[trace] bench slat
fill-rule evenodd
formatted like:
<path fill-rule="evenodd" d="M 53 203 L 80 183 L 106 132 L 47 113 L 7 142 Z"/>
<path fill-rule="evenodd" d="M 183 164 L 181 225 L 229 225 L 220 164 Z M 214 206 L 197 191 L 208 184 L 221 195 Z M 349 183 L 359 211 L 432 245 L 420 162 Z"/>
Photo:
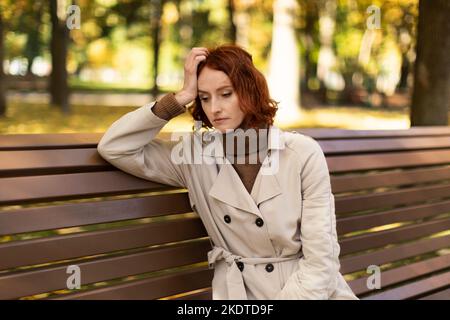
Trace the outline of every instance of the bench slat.
<path fill-rule="evenodd" d="M 396 209 L 379 212 L 372 214 L 367 214 L 349 217 L 337 218 L 337 226 L 336 226 L 338 235 L 342 235 L 347 233 L 371 228 L 399 222 L 415 220 L 434 216 L 450 212 L 450 201 L 445 201 L 436 203 Z"/>
<path fill-rule="evenodd" d="M 393 262 L 442 249 L 450 247 L 450 236 L 442 236 L 434 238 L 422 240 L 412 243 L 403 244 L 397 246 L 359 255 L 341 258 L 341 272 L 345 274 L 367 269 L 366 268 L 370 265 L 380 265 Z"/>
<path fill-rule="evenodd" d="M 344 156 L 331 156 L 327 157 L 327 162 L 330 172 L 336 173 L 381 169 L 404 168 L 431 165 L 445 165 L 450 164 L 450 150 L 433 150 L 431 151 L 412 151 L 398 152 L 360 155 Z"/>
<path fill-rule="evenodd" d="M 412 185 L 420 183 L 439 181 L 450 180 L 450 166 L 443 166 L 445 167 L 418 169 L 411 169 L 398 172 L 392 172 L 368 174 L 358 174 L 342 176 L 331 176 L 332 184 L 332 190 L 336 193 L 365 190 L 378 188 L 393 187 L 404 185 Z"/>
<path fill-rule="evenodd" d="M 63 148 L 72 147 L 70 148 L 96 146 L 104 133 L 60 133 L 56 134 L 16 134 L 0 135 L 0 150 L 36 149 Z M 308 135 L 316 139 L 343 139 L 358 138 L 362 139 L 400 137 L 429 137 L 450 136 L 450 128 L 447 126 L 432 126 L 424 127 L 416 126 L 406 129 L 382 130 L 362 130 L 340 129 L 314 128 L 304 128 L 289 130 L 287 131 L 294 131 Z M 158 137 L 165 139 L 170 138 L 170 133 L 166 132 L 159 132 Z"/>
<path fill-rule="evenodd" d="M 37 207 L 0 212 L 0 235 L 9 235 L 13 234 L 79 226 L 92 224 L 160 216 L 171 214 L 180 214 L 192 211 L 188 195 L 186 192 L 147 196 L 146 197 L 114 200 L 106 200 L 94 202 L 76 203 L 62 204 L 57 206 Z"/>
<path fill-rule="evenodd" d="M 49 292 L 63 289 L 67 289 L 66 282 L 69 275 L 66 271 L 68 266 L 74 264 L 80 268 L 81 276 L 81 285 L 83 285 L 151 272 L 205 261 L 206 255 L 211 246 L 208 240 L 203 240 L 194 242 L 177 244 L 169 247 L 151 249 L 141 252 L 131 254 L 95 259 L 91 261 L 67 263 L 56 266 L 51 266 L 34 270 L 11 273 L 0 276 L 0 299 L 14 299 L 44 292 Z M 22 283 L 32 283 L 34 286 L 21 286 Z"/>
<path fill-rule="evenodd" d="M 7 178 L 0 179 L 0 205 L 24 204 L 44 201 L 77 199 L 81 198 L 99 196 L 114 195 L 137 192 L 165 191 L 169 190 L 180 189 L 147 180 L 138 178 L 120 171 L 111 171 L 109 172 L 80 173 L 56 175 Z M 41 187 L 45 184 L 45 188 Z"/>
<path fill-rule="evenodd" d="M 446 149 L 450 148 L 450 136 L 446 136 L 444 137 L 435 137 L 431 139 L 428 137 L 391 138 L 383 139 L 356 139 L 334 140 L 318 140 L 319 143 L 324 153 L 331 155 L 337 154 L 356 153 L 377 153 L 389 151 L 398 151 L 436 149 Z"/>
<path fill-rule="evenodd" d="M 393 244 L 404 241 L 412 240 L 442 231 L 450 230 L 450 218 L 442 219 L 405 226 L 388 230 L 375 232 L 347 238 L 340 240 L 341 251 L 341 255 L 344 255 L 370 249 L 378 248 L 389 244 Z"/>
<path fill-rule="evenodd" d="M 370 275 L 349 282 L 349 284 L 355 294 L 359 296 L 374 291 L 383 290 L 387 287 L 393 285 L 412 279 L 439 271 L 444 269 L 450 267 L 450 254 L 446 254 L 446 255 L 428 259 L 390 270 L 382 271 L 380 281 L 381 289 L 369 289 L 366 282 Z"/>
<path fill-rule="evenodd" d="M 95 148 L 102 137 L 105 133 L 60 133 L 56 134 L 16 134 L 0 135 L 0 151 L 29 150 L 60 149 L 77 148 Z M 156 136 L 159 138 L 170 139 L 170 133 L 165 132 L 161 132 Z"/>
<path fill-rule="evenodd" d="M 198 238 L 206 236 L 206 231 L 197 216 L 192 218 L 184 218 L 171 221 L 155 222 L 150 224 L 122 227 L 112 229 L 77 233 L 68 235 L 43 238 L 31 240 L 8 242 L 0 245 L 0 270 L 21 266 L 37 264 L 110 252 L 136 248 Z"/>
<path fill-rule="evenodd" d="M 450 184 L 441 184 L 437 185 L 417 187 L 385 192 L 372 193 L 361 195 L 354 195 L 335 198 L 335 206 L 336 214 L 343 215 L 358 211 L 388 208 L 393 206 L 417 204 L 421 202 L 429 201 L 434 199 L 438 200 L 450 197 Z"/>
<path fill-rule="evenodd" d="M 59 133 L 57 134 L 16 134 L 0 135 L 0 151 L 17 150 L 37 150 L 41 149 L 72 148 L 87 148 L 96 146 L 104 133 Z"/>
<path fill-rule="evenodd" d="M 200 267 L 195 269 L 179 273 L 175 276 L 170 275 L 147 279 L 139 280 L 124 284 L 72 294 L 59 297 L 51 298 L 48 300 L 60 300 L 73 299 L 82 300 L 86 299 L 93 300 L 121 300 L 125 299 L 146 300 L 156 299 L 185 292 L 203 288 L 211 284 L 214 271 L 204 267 Z"/>
<path fill-rule="evenodd" d="M 429 137 L 440 136 L 446 136 L 450 135 L 450 126 L 429 126 L 425 127 L 419 126 L 414 126 L 406 129 L 382 130 L 361 130 L 318 128 L 305 128 L 290 130 L 291 131 L 296 131 L 319 139 L 328 139 L 359 138 L 363 139 L 377 137 L 382 137 L 386 138 L 393 137 L 407 137 L 412 136 L 416 137 L 423 136 Z"/>
<path fill-rule="evenodd" d="M 406 167 L 424 165 L 450 163 L 450 137 L 448 138 L 437 138 L 428 142 L 428 148 L 447 148 L 419 151 L 407 151 L 419 149 L 415 141 L 398 141 L 391 139 L 387 141 L 337 141 L 319 142 L 329 162 L 330 172 L 336 172 L 358 170 L 366 170 L 375 168 Z M 70 173 L 96 171 L 115 168 L 100 156 L 95 148 L 82 148 L 76 149 L 36 150 L 14 151 L 0 151 L 0 177 Z M 425 142 L 428 138 L 420 140 L 420 145 L 424 145 L 422 149 L 426 149 Z M 356 153 L 355 155 L 335 155 L 333 154 Z M 345 156 L 345 163 L 339 164 Z M 365 152 L 371 154 L 357 155 Z M 387 152 L 389 151 L 402 151 L 400 152 Z"/>
<path fill-rule="evenodd" d="M 88 149 L 72 149 L 50 150 L 14 151 L 0 151 L 0 177 L 53 174 L 98 171 L 111 168 L 111 165 L 104 161 L 93 147 Z"/>
<path fill-rule="evenodd" d="M 363 298 L 365 300 L 386 300 L 411 299 L 423 294 L 442 288 L 447 287 L 450 282 L 450 271 L 443 273 L 426 278 L 403 286 L 389 290 L 384 291 L 380 293 Z"/>
<path fill-rule="evenodd" d="M 420 300 L 450 300 L 450 288 L 449 288 L 424 297 L 419 299 Z"/>

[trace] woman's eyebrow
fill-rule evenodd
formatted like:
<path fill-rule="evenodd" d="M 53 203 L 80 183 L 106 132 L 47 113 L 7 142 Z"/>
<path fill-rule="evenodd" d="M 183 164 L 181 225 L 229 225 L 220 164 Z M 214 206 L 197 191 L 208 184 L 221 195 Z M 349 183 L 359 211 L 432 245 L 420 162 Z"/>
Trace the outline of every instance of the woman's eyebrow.
<path fill-rule="evenodd" d="M 225 88 L 230 87 L 232 86 L 230 85 L 224 85 L 226 86 L 222 86 L 216 89 L 216 91 L 218 91 Z M 203 93 L 208 93 L 207 91 L 199 90 L 197 91 Z"/>

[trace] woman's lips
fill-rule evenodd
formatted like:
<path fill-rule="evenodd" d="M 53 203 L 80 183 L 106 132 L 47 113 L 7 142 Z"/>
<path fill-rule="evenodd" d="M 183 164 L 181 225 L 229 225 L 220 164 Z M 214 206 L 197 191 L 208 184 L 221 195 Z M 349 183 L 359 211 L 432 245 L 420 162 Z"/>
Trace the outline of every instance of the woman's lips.
<path fill-rule="evenodd" d="M 214 120 L 214 122 L 219 124 L 224 122 L 230 118 L 222 118 Z"/>

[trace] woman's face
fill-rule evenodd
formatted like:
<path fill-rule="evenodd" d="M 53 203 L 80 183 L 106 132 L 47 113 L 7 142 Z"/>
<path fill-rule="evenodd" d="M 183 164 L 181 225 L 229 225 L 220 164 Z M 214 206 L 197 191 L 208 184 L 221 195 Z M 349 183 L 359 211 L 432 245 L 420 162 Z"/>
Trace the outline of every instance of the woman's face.
<path fill-rule="evenodd" d="M 232 85 L 229 77 L 224 72 L 205 67 L 202 70 L 198 78 L 198 93 L 202 108 L 213 127 L 223 133 L 225 133 L 227 129 L 235 129 L 240 126 L 245 117 L 244 112 L 240 109 L 239 104 L 238 97 Z"/>

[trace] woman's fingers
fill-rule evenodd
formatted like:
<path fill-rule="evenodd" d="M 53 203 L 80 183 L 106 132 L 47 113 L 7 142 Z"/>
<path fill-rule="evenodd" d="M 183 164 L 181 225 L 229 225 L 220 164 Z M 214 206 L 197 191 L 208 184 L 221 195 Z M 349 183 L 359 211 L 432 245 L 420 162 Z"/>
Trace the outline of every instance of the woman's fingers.
<path fill-rule="evenodd" d="M 202 60 L 206 59 L 206 56 L 204 55 L 198 55 L 200 56 L 196 56 L 195 59 L 198 60 Z"/>
<path fill-rule="evenodd" d="M 203 48 L 204 47 L 200 48 L 194 48 L 191 50 L 191 54 L 194 56 L 203 55 L 207 56 L 209 53 L 207 48 Z"/>
<path fill-rule="evenodd" d="M 200 62 L 206 59 L 209 53 L 208 49 L 203 47 L 193 47 L 186 57 L 185 66 L 184 83 L 183 90 L 190 95 L 194 100 L 197 95 L 197 74 L 196 76 L 198 66 Z"/>
<path fill-rule="evenodd" d="M 195 47 L 191 50 L 194 51 L 201 51 L 208 52 L 208 49 L 205 47 Z"/>
<path fill-rule="evenodd" d="M 194 60 L 197 60 L 201 58 L 202 58 L 202 59 L 207 57 L 207 54 L 203 52 L 199 52 L 201 53 L 197 53 L 192 56 L 193 61 Z"/>
<path fill-rule="evenodd" d="M 200 62 L 206 59 L 209 54 L 208 49 L 203 47 L 194 47 L 190 52 L 186 60 L 186 62 L 185 66 L 188 72 L 193 73 L 197 72 L 197 67 Z"/>

